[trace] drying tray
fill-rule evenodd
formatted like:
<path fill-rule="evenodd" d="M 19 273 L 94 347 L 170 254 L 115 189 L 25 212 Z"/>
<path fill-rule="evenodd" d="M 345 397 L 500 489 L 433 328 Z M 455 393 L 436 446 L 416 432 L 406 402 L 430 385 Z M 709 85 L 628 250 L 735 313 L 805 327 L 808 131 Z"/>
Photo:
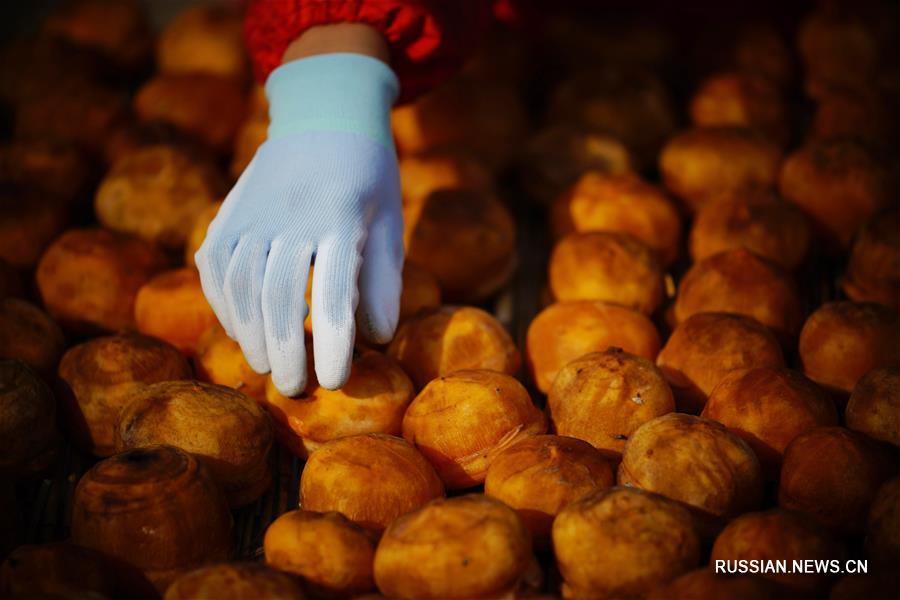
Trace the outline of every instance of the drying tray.
<path fill-rule="evenodd" d="M 505 199 L 517 221 L 517 246 L 519 265 L 514 277 L 494 300 L 485 305 L 510 331 L 519 349 L 524 353 L 528 325 L 543 305 L 547 262 L 551 245 L 544 209 L 529 203 L 513 181 L 501 187 Z M 41 478 L 19 482 L 16 489 L 20 518 L 19 543 L 41 543 L 68 539 L 73 495 L 80 477 L 99 460 L 67 444 L 54 467 Z M 253 560 L 261 557 L 263 537 L 269 524 L 281 514 L 298 507 L 299 483 L 302 461 L 277 443 L 273 448 L 272 465 L 273 484 L 265 495 L 251 505 L 234 511 L 236 558 Z M 809 259 L 796 275 L 807 314 L 826 301 L 839 298 L 836 282 L 840 267 L 820 255 L 814 247 Z M 523 366 L 520 376 L 537 402 L 542 405 L 544 399 L 531 384 Z M 681 252 L 682 260 L 671 271 L 680 275 L 687 267 L 685 248 Z M 664 335 L 668 334 L 667 325 L 657 317 L 657 326 Z M 787 363 L 797 367 L 797 357 L 789 354 Z"/>

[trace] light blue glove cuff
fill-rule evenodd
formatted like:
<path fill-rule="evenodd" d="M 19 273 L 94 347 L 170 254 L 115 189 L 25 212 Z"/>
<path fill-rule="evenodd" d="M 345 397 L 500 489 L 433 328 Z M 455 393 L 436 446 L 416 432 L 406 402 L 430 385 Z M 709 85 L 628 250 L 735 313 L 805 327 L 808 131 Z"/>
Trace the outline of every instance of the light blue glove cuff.
<path fill-rule="evenodd" d="M 393 150 L 393 141 L 390 124 L 390 109 L 399 92 L 399 82 L 392 70 L 381 60 L 354 53 L 335 53 L 314 56 L 290 62 L 279 67 L 271 73 L 265 85 L 269 105 L 270 123 L 267 138 L 274 139 L 305 132 L 319 132 L 336 131 L 354 133 L 366 136 Z"/>

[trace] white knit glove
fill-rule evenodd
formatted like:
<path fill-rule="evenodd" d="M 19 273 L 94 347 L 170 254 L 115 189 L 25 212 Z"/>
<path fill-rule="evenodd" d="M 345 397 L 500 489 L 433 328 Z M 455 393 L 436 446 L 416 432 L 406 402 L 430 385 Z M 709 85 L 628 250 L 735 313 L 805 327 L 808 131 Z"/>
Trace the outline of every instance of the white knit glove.
<path fill-rule="evenodd" d="M 384 62 L 357 54 L 328 54 L 290 62 L 273 72 L 266 84 L 271 120 L 268 137 L 223 203 L 195 257 L 205 295 L 227 333 L 239 343 L 250 366 L 260 374 L 271 370 L 273 382 L 280 392 L 293 397 L 302 391 L 306 385 L 304 331 L 303 323 L 308 311 L 304 297 L 311 260 L 315 262 L 311 299 L 316 308 L 312 317 L 314 358 L 317 380 L 329 390 L 342 386 L 349 376 L 355 334 L 354 313 L 362 333 L 375 344 L 390 341 L 397 325 L 403 256 L 401 205 L 397 161 L 389 126 L 389 111 L 398 91 L 397 79 Z"/>

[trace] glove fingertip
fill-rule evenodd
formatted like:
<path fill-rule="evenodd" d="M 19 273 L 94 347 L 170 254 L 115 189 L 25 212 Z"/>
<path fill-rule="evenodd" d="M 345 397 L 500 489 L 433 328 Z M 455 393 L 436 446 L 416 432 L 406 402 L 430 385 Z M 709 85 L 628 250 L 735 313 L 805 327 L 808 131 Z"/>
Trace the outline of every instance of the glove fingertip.
<path fill-rule="evenodd" d="M 330 362 L 325 365 L 320 365 L 318 359 L 316 359 L 316 375 L 319 385 L 324 388 L 330 390 L 337 390 L 341 388 L 346 384 L 350 374 L 350 364 L 343 365 Z"/>
<path fill-rule="evenodd" d="M 360 279 L 360 302 L 357 311 L 357 324 L 364 338 L 375 344 L 384 344 L 392 339 L 399 320 L 399 310 L 402 291 L 402 262 L 398 265 L 386 265 L 383 261 L 379 267 L 374 257 L 370 257 L 370 262 L 363 266 L 363 275 Z"/>
<path fill-rule="evenodd" d="M 300 395 L 306 387 L 307 379 L 305 368 L 301 367 L 301 371 L 294 370 L 287 372 L 280 369 L 272 371 L 272 382 L 281 395 L 288 397 L 295 397 Z"/>
<path fill-rule="evenodd" d="M 399 310 L 395 307 L 374 310 L 366 309 L 361 311 L 358 325 L 364 337 L 370 342 L 376 344 L 386 344 L 392 340 L 397 327 Z"/>
<path fill-rule="evenodd" d="M 253 371 L 259 374 L 264 374 L 269 373 L 271 369 L 264 340 L 259 333 L 244 325 L 237 327 L 237 334 L 236 339 L 241 349 L 246 361 Z"/>
<path fill-rule="evenodd" d="M 245 351 L 244 354 L 246 360 L 249 366 L 258 374 L 264 374 L 269 373 L 270 369 L 267 358 L 265 357 L 264 352 L 249 352 Z"/>

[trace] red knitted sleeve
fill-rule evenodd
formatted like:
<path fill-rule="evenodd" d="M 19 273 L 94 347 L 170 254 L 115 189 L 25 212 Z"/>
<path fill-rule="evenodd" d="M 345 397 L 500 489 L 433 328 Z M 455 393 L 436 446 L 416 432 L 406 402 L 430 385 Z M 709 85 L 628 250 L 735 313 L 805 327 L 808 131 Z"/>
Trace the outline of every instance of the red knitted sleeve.
<path fill-rule="evenodd" d="M 455 72 L 470 52 L 474 50 L 490 23 L 492 6 L 486 0 L 251 0 L 245 18 L 245 34 L 257 77 L 262 81 L 278 66 L 288 45 L 307 29 L 314 26 L 342 22 L 361 22 L 373 26 L 384 34 L 391 52 L 391 64 L 401 83 L 401 101 L 410 99 L 432 87 Z"/>

